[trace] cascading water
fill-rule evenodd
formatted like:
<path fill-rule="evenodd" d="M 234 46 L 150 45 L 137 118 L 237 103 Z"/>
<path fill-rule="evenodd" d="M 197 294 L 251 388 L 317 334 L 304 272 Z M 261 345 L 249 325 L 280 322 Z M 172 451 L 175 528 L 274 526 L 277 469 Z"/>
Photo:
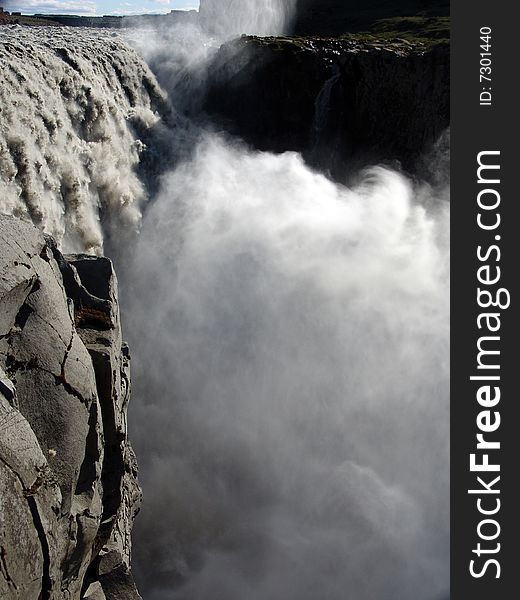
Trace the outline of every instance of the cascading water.
<path fill-rule="evenodd" d="M 290 27 L 297 0 L 200 0 L 200 12 L 203 26 L 206 30 L 220 38 L 228 38 L 243 34 L 272 35 L 283 34 Z"/>
<path fill-rule="evenodd" d="M 146 600 L 266 600 L 444 600 L 448 584 L 448 210 L 446 180 L 431 188 L 381 166 L 364 172 L 352 188 L 338 185 L 308 168 L 298 154 L 257 153 L 198 124 L 196 113 L 207 47 L 192 53 L 156 40 L 147 57 L 174 105 L 193 118 L 179 120 L 170 140 L 177 162 L 164 170 L 159 189 L 140 216 L 147 193 L 137 174 L 139 132 L 159 125 L 154 103 L 167 100 L 147 67 L 120 38 L 87 31 L 63 30 L 58 38 L 40 40 L 33 33 L 4 38 L 0 48 L 9 68 L 3 70 L 0 157 L 2 211 L 31 217 L 70 250 L 102 251 L 103 233 L 141 230 L 138 239 L 113 241 L 127 258 L 120 272 L 124 320 L 133 355 L 133 400 L 129 422 L 140 462 L 145 501 L 134 532 L 134 564 Z M 192 28 L 183 39 L 194 45 L 201 34 Z M 132 33 L 134 47 L 140 48 L 139 36 Z"/>
<path fill-rule="evenodd" d="M 4 28 L 0 34 L 0 104 L 1 108 L 0 131 L 0 211 L 31 219 L 47 233 L 53 235 L 66 251 L 102 252 L 104 238 L 111 228 L 117 237 L 138 229 L 146 191 L 135 172 L 143 146 L 134 131 L 152 128 L 158 120 L 155 109 L 165 98 L 148 68 L 134 51 L 117 37 L 91 30 L 82 30 L 79 36 L 67 29 L 43 28 L 33 31 L 18 27 Z"/>

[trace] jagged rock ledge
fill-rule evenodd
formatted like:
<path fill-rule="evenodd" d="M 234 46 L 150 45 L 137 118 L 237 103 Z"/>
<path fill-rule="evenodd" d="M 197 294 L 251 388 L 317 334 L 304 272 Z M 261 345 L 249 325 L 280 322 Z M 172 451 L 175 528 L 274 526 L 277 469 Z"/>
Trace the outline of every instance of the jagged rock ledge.
<path fill-rule="evenodd" d="M 63 256 L 51 238 L 45 237 L 32 225 L 12 217 L 0 216 L 0 598 L 7 600 L 136 600 L 140 598 L 130 571 L 131 527 L 141 501 L 141 492 L 137 482 L 137 462 L 127 438 L 126 411 L 130 393 L 129 354 L 121 336 L 116 277 L 110 260 L 83 255 Z"/>

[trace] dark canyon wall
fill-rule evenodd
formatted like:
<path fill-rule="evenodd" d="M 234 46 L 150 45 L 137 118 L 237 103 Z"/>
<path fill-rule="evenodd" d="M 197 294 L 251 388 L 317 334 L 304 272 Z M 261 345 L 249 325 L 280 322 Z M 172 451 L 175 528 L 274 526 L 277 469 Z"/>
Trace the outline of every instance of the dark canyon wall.
<path fill-rule="evenodd" d="M 337 177 L 366 163 L 382 160 L 399 160 L 405 167 L 413 170 L 416 159 L 432 145 L 449 125 L 449 46 L 445 44 L 435 45 L 415 44 L 402 40 L 379 42 L 366 42 L 343 39 L 243 37 L 222 46 L 210 70 L 210 82 L 205 109 L 220 119 L 221 127 L 241 136 L 255 148 L 279 152 L 290 150 L 302 152 L 309 163 L 318 168 L 329 168 Z"/>

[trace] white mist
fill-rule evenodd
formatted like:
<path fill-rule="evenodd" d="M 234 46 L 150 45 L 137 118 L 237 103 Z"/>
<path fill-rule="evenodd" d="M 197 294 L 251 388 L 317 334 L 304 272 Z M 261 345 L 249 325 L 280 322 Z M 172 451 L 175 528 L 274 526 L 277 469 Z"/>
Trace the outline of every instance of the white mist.
<path fill-rule="evenodd" d="M 448 291 L 447 204 L 442 197 L 432 198 L 428 187 L 415 187 L 399 174 L 379 167 L 364 174 L 355 189 L 344 188 L 309 170 L 297 154 L 253 153 L 209 135 L 197 148 L 194 157 L 165 178 L 160 196 L 146 215 L 131 271 L 133 282 L 127 323 L 131 323 L 136 393 L 131 420 L 140 456 L 146 501 L 136 529 L 136 557 L 147 598 L 311 600 L 436 599 L 448 586 Z M 183 583 L 174 595 L 171 585 Z"/>

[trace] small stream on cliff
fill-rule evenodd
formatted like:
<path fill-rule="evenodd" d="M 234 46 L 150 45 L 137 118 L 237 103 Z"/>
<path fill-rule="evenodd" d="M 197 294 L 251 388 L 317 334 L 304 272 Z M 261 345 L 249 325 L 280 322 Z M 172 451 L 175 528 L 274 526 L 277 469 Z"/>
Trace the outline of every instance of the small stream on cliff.
<path fill-rule="evenodd" d="M 134 529 L 134 568 L 144 600 L 446 600 L 449 581 L 449 200 L 445 150 L 426 158 L 436 184 L 418 181 L 378 164 L 357 174 L 346 187 L 311 169 L 299 154 L 259 152 L 223 132 L 200 111 L 208 60 L 221 40 L 236 34 L 230 22 L 249 32 L 281 33 L 289 17 L 284 3 L 268 0 L 268 12 L 258 12 L 257 4 L 230 2 L 226 18 L 214 22 L 210 38 L 192 25 L 160 32 L 131 32 L 126 41 L 106 33 L 59 30 L 51 41 L 24 33 L 34 64 L 27 61 L 19 37 L 13 35 L 5 60 L 11 65 L 2 75 L 20 101 L 0 135 L 1 211 L 30 218 L 58 239 L 65 251 L 113 252 L 121 284 L 124 332 L 131 346 L 133 394 L 129 417 L 131 438 L 138 456 L 145 501 Z M 316 100 L 316 136 L 320 133 L 334 76 Z M 127 43 L 146 59 L 147 67 Z"/>

